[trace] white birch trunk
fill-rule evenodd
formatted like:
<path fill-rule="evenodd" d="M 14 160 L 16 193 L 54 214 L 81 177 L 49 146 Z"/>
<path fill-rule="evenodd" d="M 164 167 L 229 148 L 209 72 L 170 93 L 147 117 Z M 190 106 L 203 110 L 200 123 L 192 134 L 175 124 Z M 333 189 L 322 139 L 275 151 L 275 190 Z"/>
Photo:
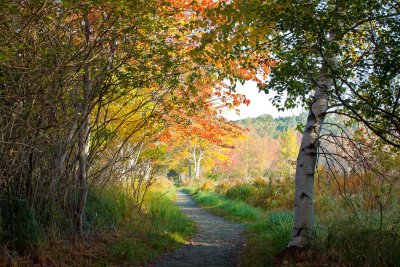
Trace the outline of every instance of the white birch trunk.
<path fill-rule="evenodd" d="M 310 246 L 312 239 L 312 233 L 314 221 L 314 212 L 313 205 L 314 195 L 313 191 L 314 183 L 314 177 L 318 153 L 318 149 L 320 145 L 319 139 L 321 128 L 325 118 L 328 107 L 328 97 L 327 92 L 332 88 L 332 82 L 328 76 L 328 66 L 325 62 L 321 69 L 321 75 L 317 83 L 317 87 L 314 94 L 313 102 L 310 109 L 301 143 L 296 165 L 295 182 L 295 209 L 294 222 L 291 239 L 287 247 L 304 248 Z M 331 33 L 327 41 L 333 42 L 336 34 Z M 335 64 L 335 58 L 331 57 L 328 64 Z"/>
<path fill-rule="evenodd" d="M 193 163 L 194 171 L 194 177 L 197 178 L 196 175 L 198 166 L 197 163 L 196 147 L 193 147 L 192 150 Z"/>
<path fill-rule="evenodd" d="M 198 149 L 197 152 L 197 154 L 194 160 L 195 160 L 195 179 L 199 179 L 201 175 L 201 161 L 203 157 L 204 153 L 202 150 Z"/>

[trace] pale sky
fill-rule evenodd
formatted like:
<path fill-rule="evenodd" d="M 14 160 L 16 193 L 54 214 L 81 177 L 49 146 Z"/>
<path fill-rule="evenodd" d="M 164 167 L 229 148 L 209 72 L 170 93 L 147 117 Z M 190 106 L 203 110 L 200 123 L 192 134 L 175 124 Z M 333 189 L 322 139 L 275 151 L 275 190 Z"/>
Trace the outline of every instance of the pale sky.
<path fill-rule="evenodd" d="M 240 110 L 240 115 L 236 115 L 235 110 L 229 110 L 223 111 L 222 115 L 229 120 L 236 120 L 251 117 L 251 118 L 259 116 L 265 114 L 269 114 L 275 117 L 297 115 L 301 113 L 303 109 L 299 108 L 288 110 L 283 112 L 279 112 L 272 104 L 270 99 L 277 94 L 272 93 L 266 94 L 263 92 L 258 92 L 258 89 L 256 83 L 251 81 L 249 81 L 242 85 L 239 82 L 236 87 L 236 92 L 242 94 L 246 95 L 246 99 L 250 99 L 251 102 L 249 106 L 244 105 L 240 105 L 238 109 Z"/>

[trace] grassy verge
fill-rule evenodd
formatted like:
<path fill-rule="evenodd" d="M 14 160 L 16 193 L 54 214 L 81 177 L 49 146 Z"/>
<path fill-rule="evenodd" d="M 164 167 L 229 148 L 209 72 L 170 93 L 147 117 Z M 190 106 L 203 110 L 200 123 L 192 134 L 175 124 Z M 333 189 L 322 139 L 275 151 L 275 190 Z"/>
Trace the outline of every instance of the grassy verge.
<path fill-rule="evenodd" d="M 44 240 L 31 248 L 27 254 L 23 255 L 12 254 L 11 250 L 0 257 L 0 261 L 4 261 L 6 265 L 15 266 L 37 264 L 47 266 L 141 266 L 146 262 L 150 261 L 166 251 L 171 250 L 184 243 L 186 239 L 196 231 L 195 226 L 173 203 L 177 190 L 170 183 L 163 181 L 152 186 L 145 201 L 143 211 L 132 210 L 132 203 L 129 197 L 118 188 L 111 188 L 101 191 L 93 190 L 89 196 L 87 206 L 87 219 L 86 228 L 90 230 L 87 240 L 83 240 L 71 236 L 67 238 L 58 238 L 50 240 Z"/>
<path fill-rule="evenodd" d="M 274 266 L 276 256 L 285 249 L 290 239 L 291 229 L 293 220 L 293 216 L 291 212 L 271 212 L 266 215 L 265 219 L 257 221 L 250 225 L 246 231 L 245 234 L 247 241 L 247 245 L 241 256 L 241 266 L 254 267 Z"/>
<path fill-rule="evenodd" d="M 381 218 L 370 213 L 358 214 L 358 220 L 350 215 L 339 215 L 335 212 L 331 213 L 324 213 L 322 217 L 316 219 L 314 243 L 310 249 L 302 251 L 290 258 L 283 258 L 281 252 L 284 251 L 290 239 L 293 221 L 293 213 L 282 211 L 268 211 L 253 207 L 248 203 L 223 195 L 210 191 L 202 191 L 190 186 L 186 191 L 192 194 L 194 199 L 202 206 L 229 219 L 240 222 L 248 222 L 249 224 L 245 233 L 247 244 L 241 256 L 241 266 L 250 267 L 276 266 L 283 263 L 290 266 L 321 266 L 321 262 L 328 266 L 400 266 L 400 251 L 396 248 L 400 247 L 400 236 L 398 226 L 398 216 Z"/>
<path fill-rule="evenodd" d="M 184 190 L 192 195 L 195 200 L 198 204 L 214 213 L 236 222 L 244 222 L 248 223 L 248 227 L 245 233 L 247 244 L 241 256 L 241 266 L 257 267 L 268 266 L 273 266 L 275 256 L 280 252 L 285 249 L 289 241 L 293 217 L 292 212 L 270 212 L 254 207 L 243 201 L 232 199 L 214 192 L 208 191 L 201 191 L 194 187 L 186 187 Z"/>
<path fill-rule="evenodd" d="M 191 221 L 184 215 L 180 211 L 173 202 L 176 194 L 176 188 L 172 186 L 163 190 L 151 190 L 147 196 L 145 203 L 145 214 L 136 214 L 127 221 L 122 223 L 122 229 L 118 232 L 118 237 L 112 245 L 108 247 L 106 255 L 101 263 L 107 265 L 111 264 L 116 258 L 118 264 L 125 262 L 134 266 L 138 266 L 154 258 L 167 250 L 172 250 L 177 246 L 185 243 L 186 238 L 195 232 L 195 228 Z"/>
<path fill-rule="evenodd" d="M 183 190 L 191 194 L 196 202 L 206 209 L 210 210 L 214 213 L 225 217 L 231 220 L 238 222 L 248 222 L 250 223 L 259 220 L 263 216 L 264 212 L 260 209 L 254 207 L 242 201 L 238 200 L 232 200 L 225 197 L 217 193 L 209 191 L 202 191 L 197 189 L 193 187 L 187 187 Z"/>

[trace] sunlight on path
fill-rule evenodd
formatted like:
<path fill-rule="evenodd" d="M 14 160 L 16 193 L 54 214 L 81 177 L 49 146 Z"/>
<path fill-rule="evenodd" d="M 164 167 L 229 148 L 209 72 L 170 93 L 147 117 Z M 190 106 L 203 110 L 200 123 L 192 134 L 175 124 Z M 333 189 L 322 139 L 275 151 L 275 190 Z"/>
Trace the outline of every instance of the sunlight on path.
<path fill-rule="evenodd" d="M 199 230 L 197 234 L 185 245 L 173 252 L 165 255 L 153 266 L 158 267 L 190 267 L 233 266 L 237 266 L 237 255 L 239 254 L 243 240 L 240 233 L 244 230 L 244 225 L 231 223 L 220 217 L 212 214 L 199 207 L 192 199 L 191 196 L 179 190 L 176 204 L 191 220 L 195 222 Z"/>

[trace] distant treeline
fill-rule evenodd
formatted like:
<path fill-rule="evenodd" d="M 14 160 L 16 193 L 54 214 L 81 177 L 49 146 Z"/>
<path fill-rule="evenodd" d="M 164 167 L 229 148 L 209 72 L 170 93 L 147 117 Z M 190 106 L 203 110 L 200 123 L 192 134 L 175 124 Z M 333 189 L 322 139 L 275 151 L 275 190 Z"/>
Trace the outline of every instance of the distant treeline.
<path fill-rule="evenodd" d="M 270 136 L 274 138 L 278 138 L 280 134 L 290 129 L 302 129 L 307 117 L 307 113 L 303 112 L 302 114 L 296 115 L 281 117 L 274 118 L 272 115 L 266 114 L 254 118 L 250 118 L 242 119 L 235 122 L 243 127 L 248 128 L 253 127 L 256 131 L 261 137 Z"/>

